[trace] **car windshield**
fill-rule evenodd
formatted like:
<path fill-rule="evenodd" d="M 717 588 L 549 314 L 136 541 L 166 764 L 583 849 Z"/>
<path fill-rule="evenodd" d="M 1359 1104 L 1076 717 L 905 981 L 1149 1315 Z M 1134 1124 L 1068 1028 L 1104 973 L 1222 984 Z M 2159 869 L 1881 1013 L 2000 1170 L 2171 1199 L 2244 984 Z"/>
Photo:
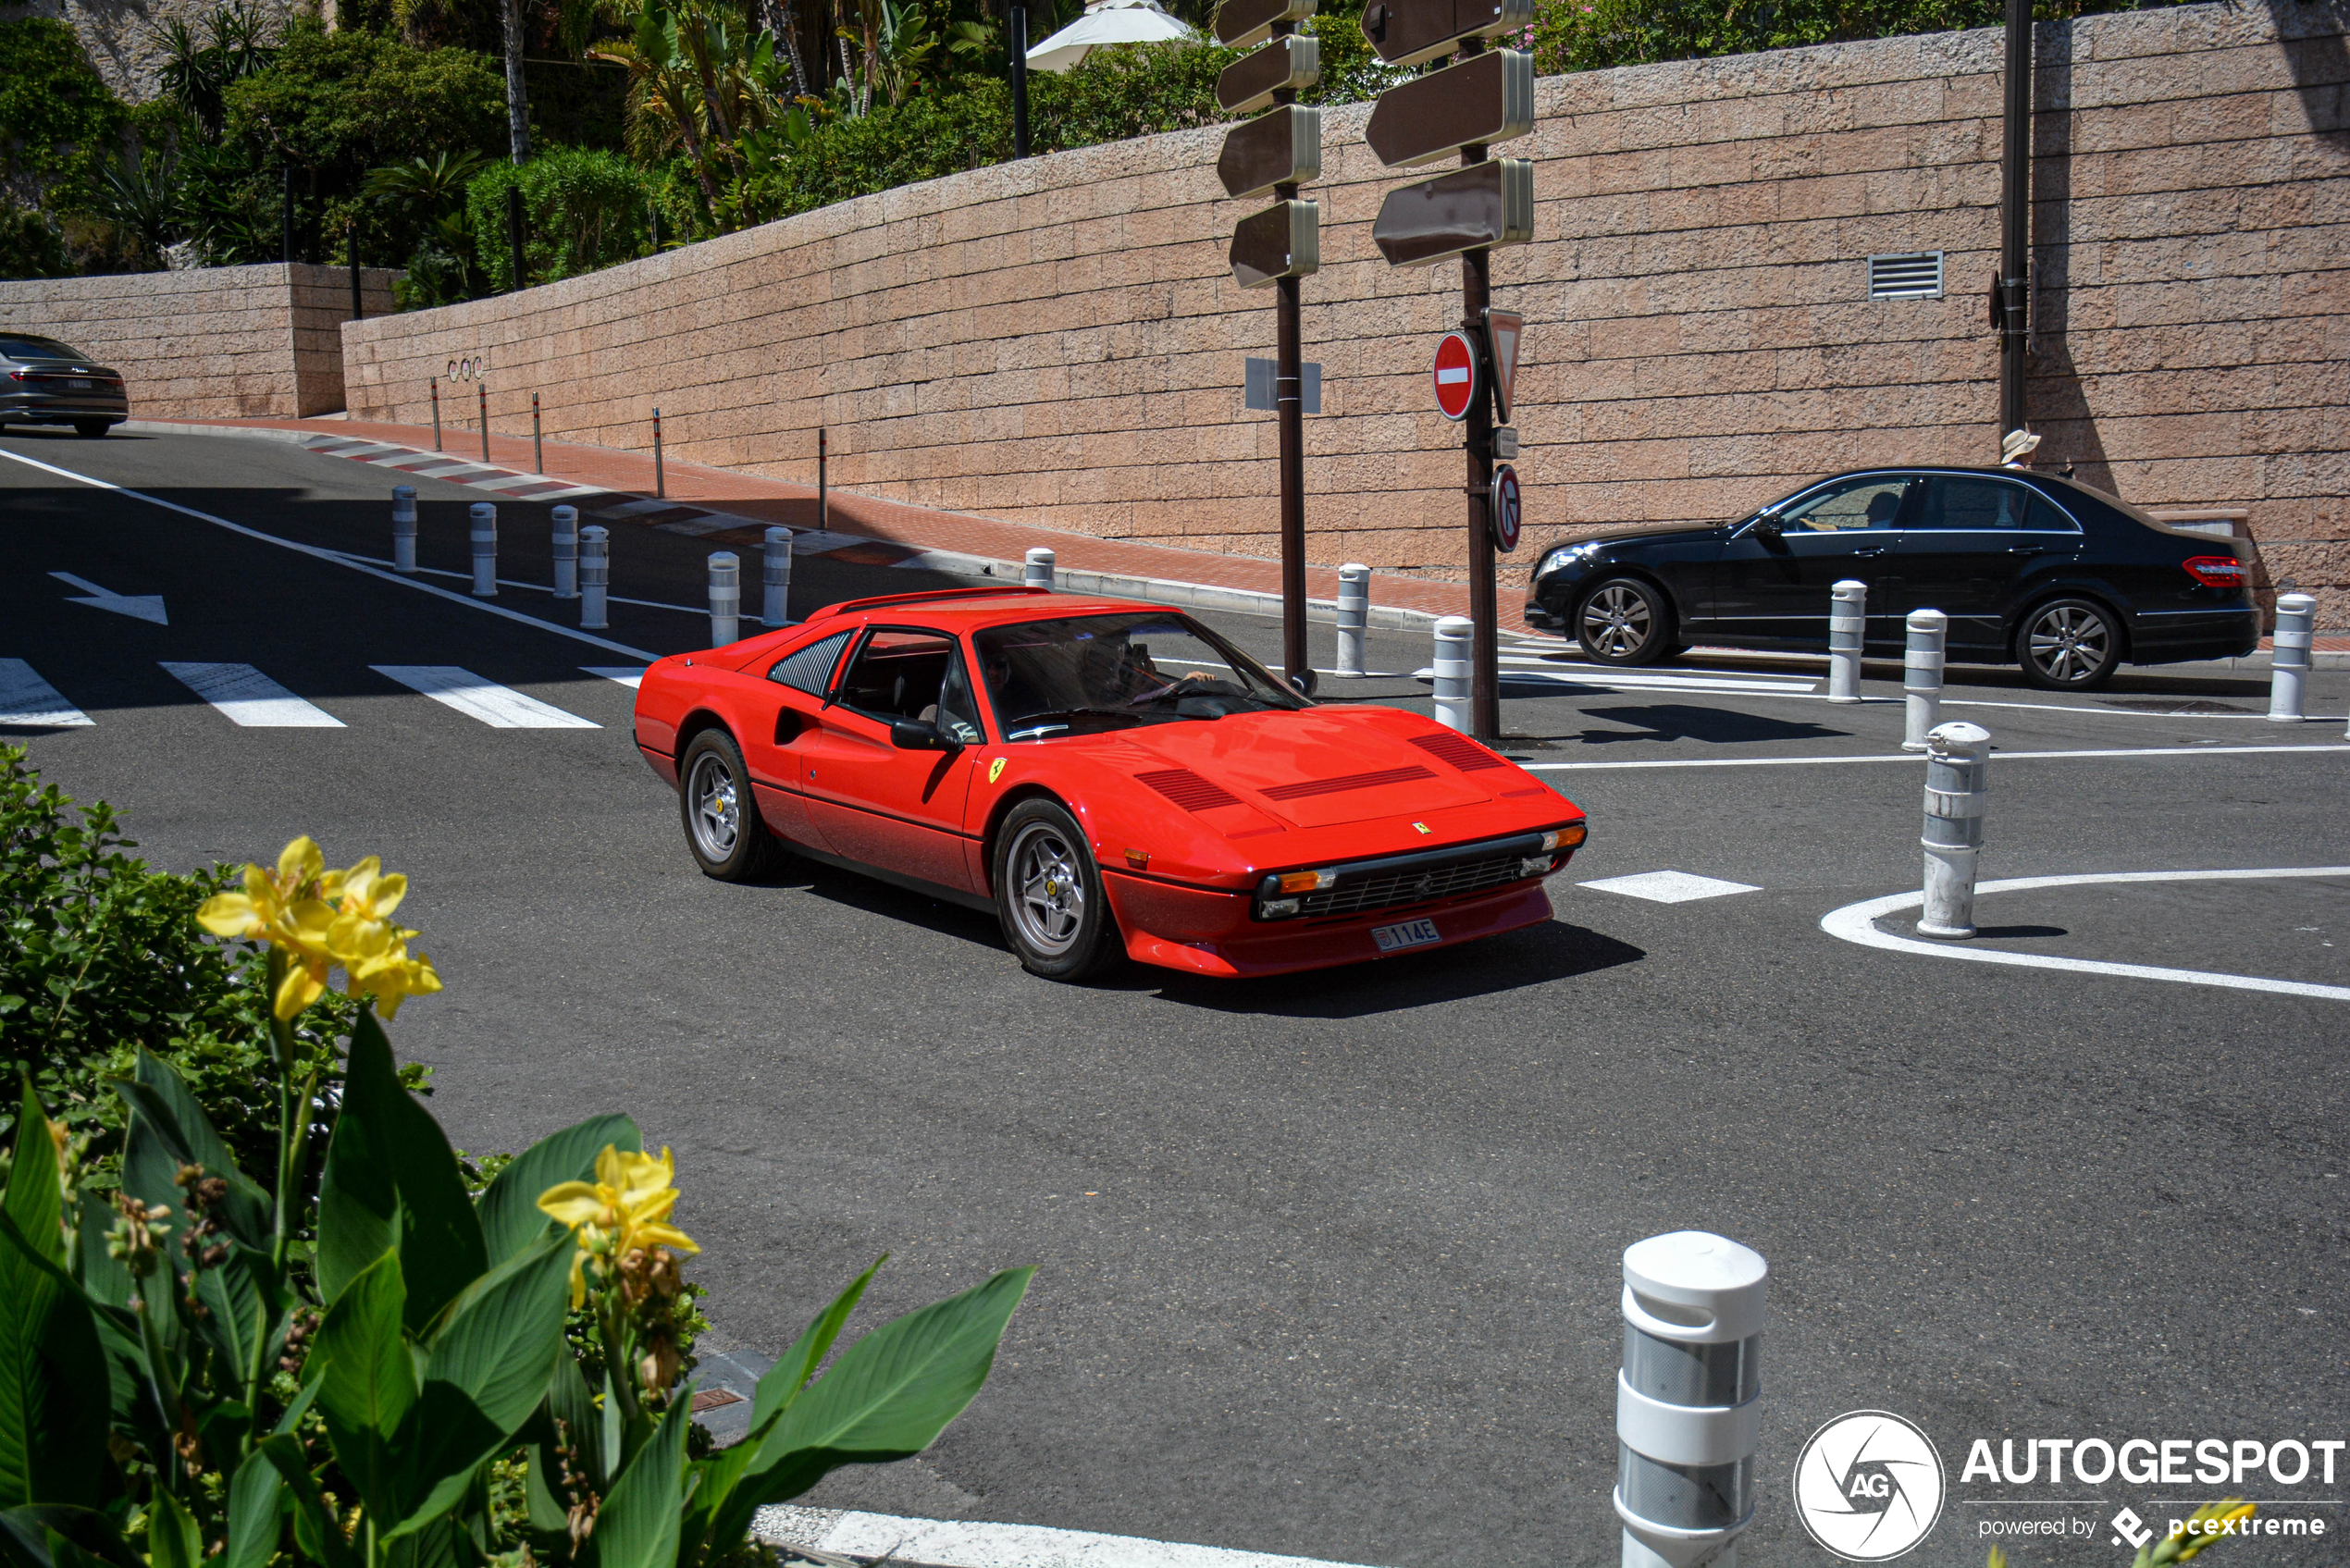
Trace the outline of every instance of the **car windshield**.
<path fill-rule="evenodd" d="M 989 698 L 1006 740 L 1020 740 L 1180 721 L 1220 719 L 1235 712 L 1303 709 L 1305 700 L 1287 690 L 1263 667 L 1184 615 L 1128 612 L 1031 622 L 983 630 L 973 636 Z"/>
<path fill-rule="evenodd" d="M 17 335 L 0 335 L 0 355 L 17 361 L 49 359 L 86 361 L 90 358 L 68 345 L 49 339 Z"/>

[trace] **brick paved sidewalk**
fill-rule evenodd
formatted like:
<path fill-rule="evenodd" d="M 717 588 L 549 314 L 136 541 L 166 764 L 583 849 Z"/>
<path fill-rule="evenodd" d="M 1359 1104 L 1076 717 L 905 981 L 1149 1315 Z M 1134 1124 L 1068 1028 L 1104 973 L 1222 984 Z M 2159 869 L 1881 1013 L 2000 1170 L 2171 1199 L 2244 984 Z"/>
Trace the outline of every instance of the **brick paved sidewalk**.
<path fill-rule="evenodd" d="M 529 438 L 491 433 L 486 464 L 478 429 L 445 429 L 440 457 L 465 469 L 433 475 L 477 485 L 513 499 L 571 501 L 597 521 L 660 527 L 727 544 L 757 546 L 762 527 L 778 523 L 806 533 L 818 527 L 816 488 L 673 460 L 663 464 L 667 507 L 652 505 L 656 480 L 650 454 L 545 441 L 543 474 L 534 469 Z M 1272 561 L 1095 537 L 831 490 L 828 500 L 830 532 L 857 537 L 823 553 L 872 564 L 895 564 L 931 551 L 993 562 L 1020 562 L 1031 547 L 1054 549 L 1058 572 L 1141 579 L 1279 597 L 1279 564 Z M 312 448 L 414 472 L 420 465 L 397 454 L 369 451 L 374 442 L 433 454 L 431 427 L 342 419 L 140 420 L 142 424 L 298 432 Z M 1373 611 L 1407 611 L 1414 619 L 1467 612 L 1466 585 L 1374 573 L 1371 587 Z M 1503 631 L 1524 636 L 1522 572 L 1530 561 L 1503 567 L 1500 596 Z M 1339 586 L 1335 568 L 1311 567 L 1306 574 L 1309 599 L 1334 602 Z"/>

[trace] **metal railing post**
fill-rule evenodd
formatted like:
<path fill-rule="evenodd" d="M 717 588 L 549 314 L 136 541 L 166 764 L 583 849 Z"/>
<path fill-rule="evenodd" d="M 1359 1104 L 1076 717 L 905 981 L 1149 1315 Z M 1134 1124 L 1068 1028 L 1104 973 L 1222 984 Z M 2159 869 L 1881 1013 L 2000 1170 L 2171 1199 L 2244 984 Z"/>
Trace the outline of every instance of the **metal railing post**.
<path fill-rule="evenodd" d="M 1939 723 L 1939 708 L 1944 682 L 1948 617 L 1936 610 L 1924 609 L 1911 612 L 1906 621 L 1907 638 L 1904 663 L 1904 682 L 1906 705 L 1904 751 L 1926 751 L 1926 735 Z"/>
<path fill-rule="evenodd" d="M 1052 590 L 1055 586 L 1057 557 L 1054 549 L 1040 547 L 1029 549 L 1025 553 L 1023 578 L 1023 586 Z"/>
<path fill-rule="evenodd" d="M 724 647 L 739 639 L 740 586 L 740 559 L 732 551 L 718 551 L 708 556 L 708 598 L 712 647 Z"/>
<path fill-rule="evenodd" d="M 1989 734 L 1979 726 L 1961 722 L 1940 725 L 1928 734 L 1928 769 L 1923 798 L 1923 905 L 1915 929 L 1919 935 L 1952 940 L 1970 939 L 1976 934 L 1973 913 L 1988 787 Z"/>
<path fill-rule="evenodd" d="M 778 525 L 767 527 L 763 534 L 761 621 L 769 629 L 787 624 L 792 562 L 792 534 L 788 528 Z"/>
<path fill-rule="evenodd" d="M 607 627 L 607 603 L 609 574 L 609 530 L 601 525 L 588 525 L 580 531 L 580 571 L 581 628 L 586 629 L 603 629 Z"/>
<path fill-rule="evenodd" d="M 1433 685 L 1434 715 L 1438 722 L 1459 732 L 1468 733 L 1472 721 L 1471 685 L 1473 622 L 1465 616 L 1448 616 L 1437 620 L 1434 629 Z"/>
<path fill-rule="evenodd" d="M 1848 578 L 1834 584 L 1829 622 L 1829 701 L 1836 703 L 1858 703 L 1865 628 L 1866 584 Z"/>
<path fill-rule="evenodd" d="M 1370 571 L 1367 564 L 1346 563 L 1340 568 L 1337 607 L 1337 673 L 1347 677 L 1364 674 L 1364 646 L 1367 619 Z"/>
<path fill-rule="evenodd" d="M 2272 641 L 2272 676 L 2269 721 L 2280 722 L 2302 722 L 2306 715 L 2306 680 L 2313 661 L 2312 654 L 2315 599 L 2311 595 L 2288 592 L 2276 599 L 2276 623 Z"/>
<path fill-rule="evenodd" d="M 497 515 L 494 503 L 477 502 L 470 506 L 470 537 L 472 556 L 472 596 L 485 598 L 496 596 Z"/>
<path fill-rule="evenodd" d="M 569 505 L 558 505 L 551 509 L 553 597 L 558 599 L 572 599 L 579 597 L 578 581 L 579 539 L 576 509 Z"/>
<path fill-rule="evenodd" d="M 417 523 L 414 487 L 397 486 L 392 488 L 392 537 L 394 571 L 403 574 L 413 574 L 417 570 L 415 559 Z"/>
<path fill-rule="evenodd" d="M 653 451 L 656 472 L 656 495 L 658 499 L 665 499 L 665 476 L 663 458 L 661 412 L 657 406 L 652 409 L 652 427 Z"/>

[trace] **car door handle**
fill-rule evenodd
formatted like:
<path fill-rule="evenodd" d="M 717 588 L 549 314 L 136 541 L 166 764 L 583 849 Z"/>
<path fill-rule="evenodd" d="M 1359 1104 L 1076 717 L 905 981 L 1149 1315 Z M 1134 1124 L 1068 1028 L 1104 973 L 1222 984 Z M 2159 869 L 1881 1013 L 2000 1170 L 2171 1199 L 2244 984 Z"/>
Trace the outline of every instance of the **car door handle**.
<path fill-rule="evenodd" d="M 1872 558 L 1886 555 L 1889 551 L 1889 547 L 1873 547 L 1869 548 L 1856 549 L 1849 553 L 1855 558 Z"/>
<path fill-rule="evenodd" d="M 2007 552 L 2012 555 L 2029 556 L 2046 553 L 2059 553 L 2058 547 L 2020 546 L 2010 548 Z"/>

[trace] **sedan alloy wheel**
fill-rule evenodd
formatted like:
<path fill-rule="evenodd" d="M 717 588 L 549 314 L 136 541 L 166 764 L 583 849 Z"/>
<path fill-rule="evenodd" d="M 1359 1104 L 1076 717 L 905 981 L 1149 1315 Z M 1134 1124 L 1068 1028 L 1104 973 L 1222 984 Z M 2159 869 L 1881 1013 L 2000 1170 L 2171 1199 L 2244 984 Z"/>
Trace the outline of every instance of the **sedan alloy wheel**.
<path fill-rule="evenodd" d="M 1614 665 L 1638 665 L 1654 661 L 1673 645 L 1673 614 L 1659 591 L 1648 584 L 1629 576 L 1603 580 L 1585 596 L 1577 615 L 1575 628 L 1581 648 L 1594 661 Z"/>
<path fill-rule="evenodd" d="M 2103 685 L 2120 662 L 2121 637 L 2109 611 L 2084 599 L 2064 599 L 2039 607 L 2029 615 L 2016 638 L 2016 654 L 2025 678 L 2031 685 L 2050 690 L 2082 690 Z"/>

